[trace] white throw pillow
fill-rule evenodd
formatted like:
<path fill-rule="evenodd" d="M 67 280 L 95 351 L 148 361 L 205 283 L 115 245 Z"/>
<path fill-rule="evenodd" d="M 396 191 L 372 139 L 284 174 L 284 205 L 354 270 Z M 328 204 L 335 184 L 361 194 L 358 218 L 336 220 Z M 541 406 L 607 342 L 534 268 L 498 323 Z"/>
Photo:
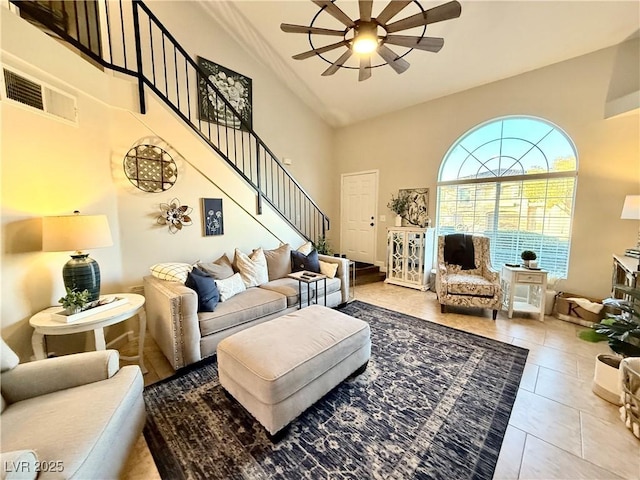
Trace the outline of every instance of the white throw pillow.
<path fill-rule="evenodd" d="M 333 263 L 325 262 L 320 260 L 319 263 L 320 267 L 320 271 L 321 273 L 329 278 L 334 278 L 336 275 L 339 265 L 338 263 Z"/>
<path fill-rule="evenodd" d="M 150 268 L 151 274 L 156 277 L 163 280 L 175 281 L 185 283 L 189 272 L 191 272 L 193 268 L 192 264 L 182 263 L 159 263 L 154 265 Z"/>
<path fill-rule="evenodd" d="M 308 241 L 297 249 L 297 251 L 305 255 L 309 255 L 314 249 L 312 242 Z"/>
<path fill-rule="evenodd" d="M 268 269 L 265 255 L 262 248 L 258 248 L 252 252 L 252 254 L 248 256 L 237 249 L 235 251 L 235 263 L 237 268 L 244 283 L 247 288 L 261 285 L 269 281 L 268 274 Z"/>
<path fill-rule="evenodd" d="M 219 293 L 219 301 L 223 302 L 229 299 L 235 295 L 242 292 L 246 290 L 245 285 L 239 273 L 237 273 L 226 279 L 219 280 L 215 280 Z"/>
<path fill-rule="evenodd" d="M 2 465 L 2 480 L 11 480 L 13 479 L 20 480 L 36 479 L 42 467 L 39 464 L 37 455 L 34 450 L 18 450 L 14 451 L 3 452 L 0 457 Z M 53 467 L 49 472 L 62 472 L 63 466 L 61 461 L 51 461 L 49 462 L 42 462 Z"/>

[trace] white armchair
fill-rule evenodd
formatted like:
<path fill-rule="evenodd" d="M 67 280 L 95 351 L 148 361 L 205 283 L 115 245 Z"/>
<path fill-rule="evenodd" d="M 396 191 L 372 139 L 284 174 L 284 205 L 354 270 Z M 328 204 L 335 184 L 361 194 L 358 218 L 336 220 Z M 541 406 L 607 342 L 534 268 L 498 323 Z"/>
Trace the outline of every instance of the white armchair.
<path fill-rule="evenodd" d="M 488 237 L 473 234 L 472 239 L 474 253 L 473 262 L 475 268 L 463 269 L 461 265 L 445 262 L 445 236 L 438 236 L 438 266 L 436 276 L 436 292 L 443 314 L 447 305 L 453 306 L 486 308 L 492 310 L 492 319 L 496 319 L 498 310 L 501 308 L 502 296 L 499 273 L 492 269 L 490 255 L 490 242 Z"/>
<path fill-rule="evenodd" d="M 20 474 L 19 478 L 71 478 L 94 479 L 118 478 L 131 450 L 141 433 L 145 419 L 142 375 L 138 366 L 119 367 L 118 351 L 110 350 L 82 353 L 27 363 L 18 365 L 18 358 L 2 339 L 0 343 L 1 371 L 1 419 L 2 478 L 11 478 Z"/>

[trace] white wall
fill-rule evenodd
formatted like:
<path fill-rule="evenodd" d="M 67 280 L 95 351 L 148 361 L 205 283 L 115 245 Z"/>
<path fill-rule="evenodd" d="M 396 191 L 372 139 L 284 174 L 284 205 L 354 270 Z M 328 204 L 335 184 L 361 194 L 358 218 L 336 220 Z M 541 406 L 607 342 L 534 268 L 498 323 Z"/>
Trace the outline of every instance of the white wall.
<path fill-rule="evenodd" d="M 638 111 L 604 121 L 604 108 L 617 49 L 610 48 L 520 75 L 340 129 L 337 133 L 334 148 L 337 170 L 334 178 L 337 183 L 340 174 L 371 169 L 380 169 L 378 214 L 387 214 L 387 225 L 378 221 L 377 240 L 377 261 L 384 262 L 387 226 L 392 226 L 394 217 L 385 205 L 400 188 L 430 187 L 429 215 L 435 219 L 437 174 L 441 162 L 449 147 L 464 133 L 480 123 L 499 116 L 524 114 L 542 117 L 562 127 L 574 141 L 578 151 L 579 168 L 569 274 L 560 287 L 566 291 L 598 297 L 606 296 L 610 288 L 612 256 L 635 244 L 639 223 L 619 219 L 625 195 L 640 193 L 640 128 Z M 637 63 L 627 67 L 637 69 Z"/>
<path fill-rule="evenodd" d="M 140 284 L 150 265 L 162 261 L 213 260 L 223 252 L 232 253 L 236 246 L 246 251 L 259 246 L 274 247 L 282 240 L 294 244 L 302 240 L 265 204 L 265 213 L 255 221 L 255 193 L 242 184 L 237 175 L 148 93 L 149 113 L 145 116 L 118 107 L 129 105 L 135 109 L 135 84 L 102 72 L 1 6 L 1 61 L 78 97 L 79 125 L 74 127 L 5 101 L 0 102 L 2 145 L 2 246 L 1 261 L 2 335 L 25 361 L 31 356 L 29 317 L 57 300 L 63 293 L 61 270 L 69 255 L 41 252 L 41 216 L 70 213 L 76 209 L 88 214 L 107 214 L 115 246 L 89 252 L 101 265 L 103 293 L 114 293 Z M 221 33 L 195 2 L 155 2 L 150 5 L 188 52 L 208 58 L 253 78 L 254 127 L 268 145 L 277 154 L 294 158 L 293 173 L 328 213 L 336 209 L 330 180 L 332 129 L 278 83 L 269 72 L 241 59 L 246 53 Z M 153 139 L 170 148 L 181 171 L 175 187 L 161 194 L 148 194 L 134 188 L 122 174 L 122 161 L 127 151 L 139 141 Z M 176 198 L 193 208 L 194 224 L 173 236 L 155 223 L 160 203 Z M 202 237 L 200 198 L 224 198 L 225 236 Z M 94 341 L 86 334 L 51 339 L 49 348 L 59 353 L 91 348 Z M 108 331 L 110 339 L 121 331 L 122 327 Z M 230 197 L 240 201 L 242 206 L 234 204 Z"/>

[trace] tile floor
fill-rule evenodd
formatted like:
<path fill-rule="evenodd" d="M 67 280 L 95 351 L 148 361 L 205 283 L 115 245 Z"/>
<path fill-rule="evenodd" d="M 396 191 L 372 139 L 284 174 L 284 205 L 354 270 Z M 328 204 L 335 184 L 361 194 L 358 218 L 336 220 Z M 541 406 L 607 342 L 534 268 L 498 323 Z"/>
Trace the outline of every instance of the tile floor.
<path fill-rule="evenodd" d="M 543 323 L 523 315 L 508 319 L 505 312 L 500 312 L 496 321 L 491 321 L 491 312 L 471 309 L 441 314 L 434 294 L 378 282 L 356 287 L 356 299 L 438 323 L 527 348 L 530 353 L 503 443 L 494 478 L 499 479 L 640 479 L 640 443 L 619 420 L 617 408 L 591 393 L 591 384 L 595 355 L 599 353 L 610 353 L 606 343 L 592 344 L 578 339 L 576 335 L 583 327 L 549 317 Z M 160 478 L 142 435 L 129 460 L 125 480 L 148 480 Z M 145 386 L 173 374 L 173 370 L 150 337 L 145 343 L 145 362 L 149 372 L 145 376 Z M 120 349 L 123 354 L 134 355 L 137 343 L 133 342 Z"/>

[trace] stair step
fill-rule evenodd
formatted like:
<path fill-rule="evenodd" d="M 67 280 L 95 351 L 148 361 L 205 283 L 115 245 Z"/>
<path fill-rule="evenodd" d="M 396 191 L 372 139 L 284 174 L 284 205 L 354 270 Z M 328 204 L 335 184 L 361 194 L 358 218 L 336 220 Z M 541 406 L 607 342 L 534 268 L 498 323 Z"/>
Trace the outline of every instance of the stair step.
<path fill-rule="evenodd" d="M 369 274 L 360 276 L 356 273 L 355 285 L 356 287 L 362 285 L 379 282 L 384 281 L 386 275 L 382 272 L 378 272 L 374 274 Z"/>

